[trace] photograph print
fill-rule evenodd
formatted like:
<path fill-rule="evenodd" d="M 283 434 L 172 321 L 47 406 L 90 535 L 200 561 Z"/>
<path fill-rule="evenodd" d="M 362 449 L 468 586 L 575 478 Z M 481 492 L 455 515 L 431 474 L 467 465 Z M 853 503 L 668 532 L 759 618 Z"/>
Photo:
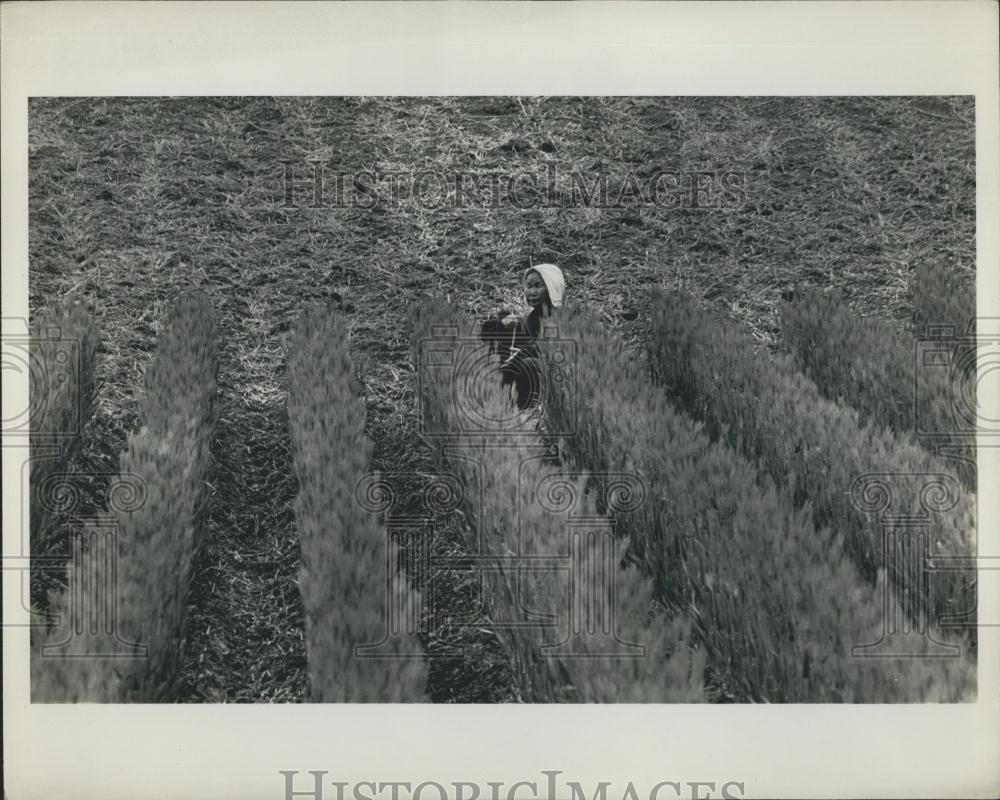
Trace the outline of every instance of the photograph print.
<path fill-rule="evenodd" d="M 29 448 L 20 520 L 32 560 L 21 597 L 30 614 L 32 703 L 966 703 L 976 701 L 976 110 L 973 96 L 790 96 L 136 97 L 33 97 L 28 101 L 29 316 L 4 353 L 30 376 L 30 401 L 20 429 Z"/>

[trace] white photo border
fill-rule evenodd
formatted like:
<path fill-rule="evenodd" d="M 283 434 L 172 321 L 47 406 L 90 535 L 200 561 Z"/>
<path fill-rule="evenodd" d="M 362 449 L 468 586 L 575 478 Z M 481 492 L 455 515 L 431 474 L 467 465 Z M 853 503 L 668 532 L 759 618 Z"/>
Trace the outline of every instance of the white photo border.
<path fill-rule="evenodd" d="M 976 96 L 978 315 L 1000 317 L 998 221 L 1000 217 L 1000 120 L 996 3 L 970 2 L 634 3 L 630 2 L 246 3 L 13 3 L 2 6 L 2 316 L 27 316 L 28 234 L 27 98 L 35 96 L 156 95 L 971 95 Z M 327 781 L 496 781 L 543 780 L 542 770 L 559 770 L 591 790 L 601 781 L 650 787 L 661 781 L 742 781 L 744 797 L 988 797 L 1000 792 L 1000 714 L 1000 629 L 982 629 L 979 642 L 979 701 L 956 705 L 610 706 L 271 705 L 29 705 L 26 628 L 3 629 L 6 793 L 10 798 L 285 798 L 282 770 L 328 770 Z M 6 523 L 20 505 L 21 450 L 3 450 L 4 552 L 19 533 Z M 980 555 L 1000 555 L 1000 507 L 996 492 L 979 495 Z M 987 447 L 980 454 L 980 486 L 1000 485 L 1000 453 Z M 26 406 L 27 380 L 4 374 L 3 407 Z M 981 575 L 981 607 L 1000 609 L 1000 571 Z M 23 618 L 16 583 L 4 575 L 4 623 Z M 980 400 L 997 409 L 996 382 Z"/>

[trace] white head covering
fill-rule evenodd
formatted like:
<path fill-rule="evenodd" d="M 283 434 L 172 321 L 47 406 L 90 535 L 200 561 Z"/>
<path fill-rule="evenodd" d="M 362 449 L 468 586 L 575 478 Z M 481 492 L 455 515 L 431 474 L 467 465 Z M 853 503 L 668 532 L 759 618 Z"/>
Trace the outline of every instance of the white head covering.
<path fill-rule="evenodd" d="M 561 307 L 565 292 L 565 283 L 563 274 L 559 267 L 553 264 L 548 263 L 544 263 L 528 268 L 525 272 L 525 280 L 530 272 L 535 271 L 541 276 L 547 288 L 549 297 L 554 307 Z"/>

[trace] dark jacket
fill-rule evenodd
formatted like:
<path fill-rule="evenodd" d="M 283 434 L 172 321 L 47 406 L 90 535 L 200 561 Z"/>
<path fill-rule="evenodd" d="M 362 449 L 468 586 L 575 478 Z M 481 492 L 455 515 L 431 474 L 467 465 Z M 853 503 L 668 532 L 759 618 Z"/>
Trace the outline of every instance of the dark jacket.
<path fill-rule="evenodd" d="M 491 353 L 497 352 L 499 359 L 499 369 L 502 387 L 514 385 L 516 392 L 516 401 L 519 409 L 524 409 L 534 405 L 539 399 L 541 388 L 540 352 L 537 339 L 541 328 L 541 308 L 534 308 L 528 316 L 507 328 L 500 321 L 510 313 L 505 309 L 481 325 L 480 339 L 489 344 Z"/>

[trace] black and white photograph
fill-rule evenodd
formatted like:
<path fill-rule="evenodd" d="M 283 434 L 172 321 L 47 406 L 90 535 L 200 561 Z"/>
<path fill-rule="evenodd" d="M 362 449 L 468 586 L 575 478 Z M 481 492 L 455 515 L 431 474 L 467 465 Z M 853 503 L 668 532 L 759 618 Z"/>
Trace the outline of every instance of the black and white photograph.
<path fill-rule="evenodd" d="M 61 622 L 34 630 L 32 697 L 35 702 L 238 702 L 633 703 L 960 702 L 976 698 L 975 492 L 975 104 L 970 97 L 499 97 L 34 98 L 29 102 L 30 306 L 35 360 L 30 501 L 33 614 Z"/>
<path fill-rule="evenodd" d="M 92 714 L 118 705 L 145 714 L 214 714 L 297 705 L 331 716 L 465 707 L 483 727 L 509 710 L 628 706 L 632 714 L 807 707 L 819 713 L 974 713 L 996 687 L 982 677 L 1000 619 L 983 544 L 984 459 L 992 459 L 997 322 L 984 297 L 983 241 L 995 243 L 995 221 L 983 218 L 983 121 L 998 105 L 957 82 L 927 91 L 467 91 L 229 91 L 207 79 L 204 91 L 27 91 L 24 145 L 24 314 L 4 313 L 3 370 L 27 388 L 4 397 L 4 601 L 24 655 L 27 712 Z M 668 797 L 761 797 L 752 775 L 720 771 L 652 785 L 635 776 L 611 789 L 558 770 L 517 773 L 493 797 Z M 396 772 L 322 779 L 326 765 L 303 761 L 275 770 L 261 796 L 388 797 Z M 488 789 L 441 774 L 422 795 L 486 800 Z"/>

